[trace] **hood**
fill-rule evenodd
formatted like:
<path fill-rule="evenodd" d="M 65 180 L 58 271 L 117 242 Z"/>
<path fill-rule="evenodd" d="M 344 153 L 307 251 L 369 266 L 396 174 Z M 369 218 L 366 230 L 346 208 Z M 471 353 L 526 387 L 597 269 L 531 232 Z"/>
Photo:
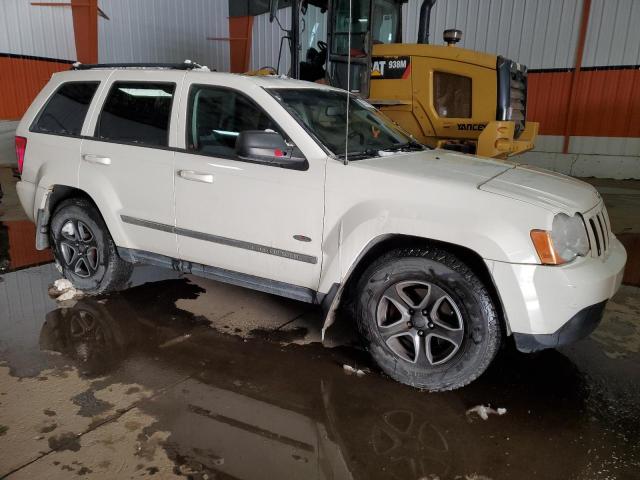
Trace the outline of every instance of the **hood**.
<path fill-rule="evenodd" d="M 450 181 L 454 183 L 470 183 L 475 189 L 479 185 L 496 176 L 515 167 L 515 162 L 477 157 L 448 152 L 443 150 L 430 150 L 418 152 L 392 155 L 362 160 L 353 161 L 354 165 L 385 171 L 396 174 L 405 175 L 415 178 L 423 177 L 429 179 Z"/>
<path fill-rule="evenodd" d="M 512 198 L 545 208 L 555 212 L 561 211 L 570 212 L 585 212 L 597 205 L 600 201 L 600 195 L 594 187 L 586 183 L 567 176 L 530 166 L 519 165 L 514 168 L 506 171 L 480 185 L 480 190 Z"/>

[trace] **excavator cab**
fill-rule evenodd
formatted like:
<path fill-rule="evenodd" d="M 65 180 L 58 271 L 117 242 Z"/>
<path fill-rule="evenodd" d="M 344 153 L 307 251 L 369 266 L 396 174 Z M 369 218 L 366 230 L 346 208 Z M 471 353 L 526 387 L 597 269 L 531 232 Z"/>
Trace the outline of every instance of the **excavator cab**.
<path fill-rule="evenodd" d="M 287 33 L 292 53 L 292 62 L 297 61 L 302 49 L 306 48 L 305 58 L 296 65 L 292 65 L 290 75 L 301 80 L 324 82 L 328 80 L 330 84 L 350 91 L 366 98 L 369 94 L 372 61 L 372 46 L 378 44 L 402 43 L 402 4 L 408 0 L 299 0 L 298 4 L 292 2 L 293 14 L 298 20 L 292 19 L 292 30 Z M 270 0 L 271 18 L 275 17 L 277 9 L 289 3 L 276 0 Z"/>
<path fill-rule="evenodd" d="M 371 70 L 372 72 L 372 49 L 375 44 L 402 43 L 402 4 L 407 0 L 333 0 L 330 12 L 329 34 L 329 76 L 332 85 L 349 90 L 365 98 L 369 97 Z"/>

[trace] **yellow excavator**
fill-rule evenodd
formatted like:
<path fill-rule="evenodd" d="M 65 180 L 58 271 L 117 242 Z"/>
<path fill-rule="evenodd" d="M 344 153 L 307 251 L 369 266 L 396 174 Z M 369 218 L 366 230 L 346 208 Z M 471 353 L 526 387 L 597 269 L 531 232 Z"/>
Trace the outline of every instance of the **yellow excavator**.
<path fill-rule="evenodd" d="M 290 76 L 304 80 L 325 82 L 337 87 L 346 89 L 367 99 L 421 142 L 430 146 L 497 158 L 504 158 L 531 150 L 538 131 L 538 123 L 526 121 L 527 82 L 527 68 L 523 65 L 500 56 L 464 49 L 455 45 L 463 38 L 461 30 L 451 29 L 443 31 L 446 45 L 429 45 L 429 23 L 435 0 L 423 0 L 420 10 L 419 27 L 416 43 L 402 43 L 402 5 L 408 0 L 269 0 L 270 19 L 277 21 L 278 8 L 292 6 L 292 28 L 285 31 L 283 41 L 288 41 L 291 58 Z M 305 60 L 300 61 L 300 53 L 303 47 L 307 48 Z M 318 40 L 326 27 L 326 42 Z"/>

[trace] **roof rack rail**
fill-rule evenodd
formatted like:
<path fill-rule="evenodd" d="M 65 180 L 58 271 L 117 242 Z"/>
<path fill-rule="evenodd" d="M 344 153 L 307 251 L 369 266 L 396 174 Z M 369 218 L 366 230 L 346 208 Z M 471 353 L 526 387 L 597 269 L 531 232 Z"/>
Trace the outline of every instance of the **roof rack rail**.
<path fill-rule="evenodd" d="M 85 64 L 78 62 L 73 63 L 71 69 L 75 70 L 106 69 L 115 68 L 123 68 L 121 69 L 130 68 L 150 68 L 173 69 L 180 70 L 203 69 L 209 69 L 205 66 L 203 66 L 190 60 L 186 60 L 182 63 L 114 63 L 92 64 Z"/>

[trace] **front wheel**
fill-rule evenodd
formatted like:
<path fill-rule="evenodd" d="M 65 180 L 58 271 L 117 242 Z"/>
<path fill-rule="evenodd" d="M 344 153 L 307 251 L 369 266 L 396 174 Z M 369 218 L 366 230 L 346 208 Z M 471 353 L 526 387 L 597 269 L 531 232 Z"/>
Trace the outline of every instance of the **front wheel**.
<path fill-rule="evenodd" d="M 78 289 L 90 294 L 104 293 L 125 288 L 131 275 L 133 266 L 119 257 L 115 244 L 99 212 L 91 202 L 85 199 L 75 198 L 62 201 L 56 209 L 52 217 L 50 226 L 51 242 L 55 259 L 64 276 Z"/>
<path fill-rule="evenodd" d="M 363 274 L 358 284 L 357 320 L 359 329 L 366 342 L 373 358 L 383 371 L 399 382 L 431 391 L 449 390 L 461 387 L 476 379 L 488 366 L 497 352 L 501 338 L 500 323 L 489 291 L 468 266 L 452 254 L 440 248 L 428 247 L 419 249 L 393 250 L 373 263 Z"/>

